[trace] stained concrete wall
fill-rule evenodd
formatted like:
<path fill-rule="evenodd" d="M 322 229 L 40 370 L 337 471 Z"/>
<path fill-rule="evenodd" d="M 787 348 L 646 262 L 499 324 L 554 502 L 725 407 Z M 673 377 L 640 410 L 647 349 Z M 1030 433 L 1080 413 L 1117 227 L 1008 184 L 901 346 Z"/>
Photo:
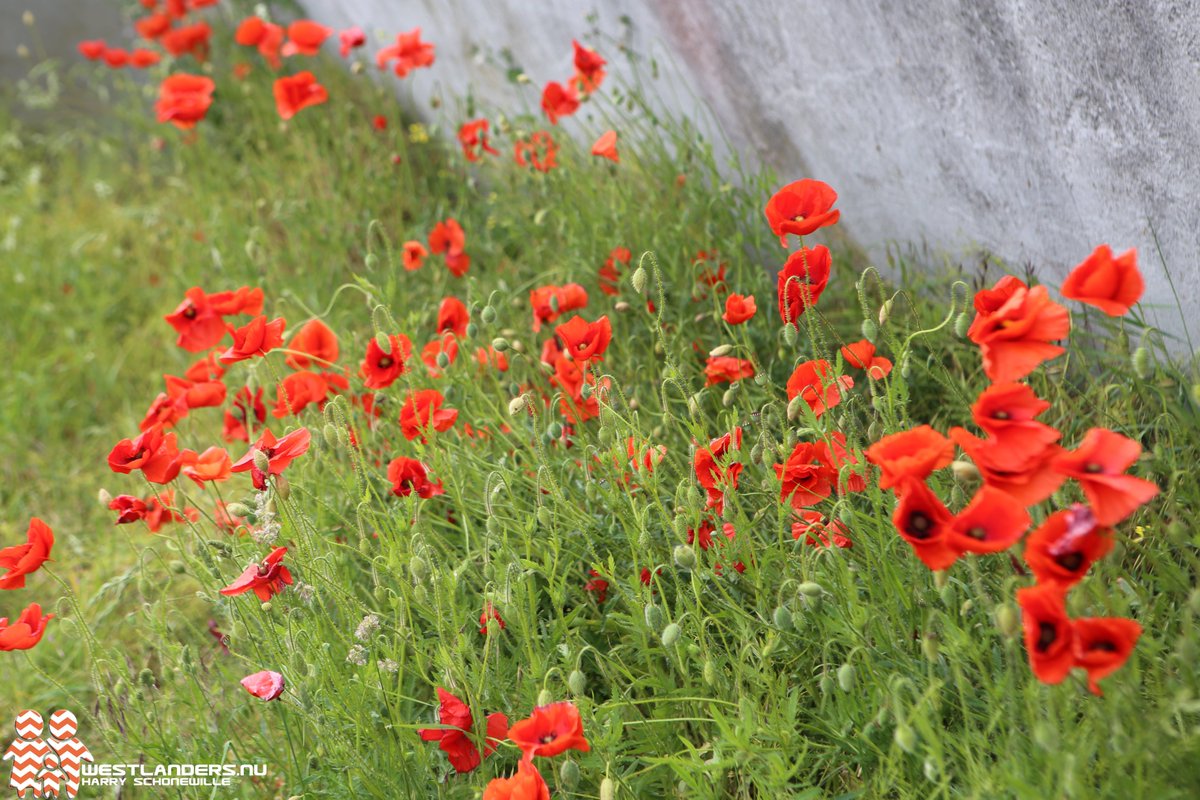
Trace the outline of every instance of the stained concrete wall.
<path fill-rule="evenodd" d="M 612 36 L 624 36 L 623 14 L 634 20 L 629 45 L 676 67 L 659 85 L 673 109 L 695 113 L 692 95 L 704 101 L 739 152 L 775 167 L 783 178 L 819 177 L 839 190 L 844 229 L 877 254 L 886 242 L 926 243 L 955 255 L 980 246 L 1056 282 L 1099 243 L 1138 248 L 1147 283 L 1148 319 L 1181 336 L 1184 328 L 1154 244 L 1153 225 L 1194 337 L 1200 337 L 1200 152 L 1200 3 L 1193 0 L 781 0 L 347 0 L 304 0 L 312 15 L 327 23 L 392 33 L 419 25 L 439 49 L 436 69 L 405 81 L 418 98 L 473 89 L 492 104 L 505 105 L 517 98 L 500 65 L 484 56 L 506 46 L 535 83 L 520 96 L 536 108 L 538 85 L 570 74 L 570 38 L 593 42 L 587 15 L 595 11 L 597 28 Z"/>

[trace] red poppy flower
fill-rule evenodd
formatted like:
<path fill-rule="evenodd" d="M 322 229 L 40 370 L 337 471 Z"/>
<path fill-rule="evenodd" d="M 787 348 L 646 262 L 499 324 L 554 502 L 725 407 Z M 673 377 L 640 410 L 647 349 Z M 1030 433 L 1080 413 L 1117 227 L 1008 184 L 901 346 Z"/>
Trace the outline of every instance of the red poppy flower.
<path fill-rule="evenodd" d="M 39 518 L 32 518 L 27 529 L 27 541 L 23 544 L 0 549 L 0 570 L 6 570 L 0 577 L 0 590 L 22 589 L 25 585 L 25 577 L 38 569 L 49 559 L 54 543 L 54 536 L 50 527 Z"/>
<path fill-rule="evenodd" d="M 285 377 L 277 386 L 277 403 L 272 413 L 277 418 L 298 414 L 306 407 L 313 404 L 322 408 L 329 394 L 329 386 L 325 379 L 321 376 L 309 371 L 299 371 Z"/>
<path fill-rule="evenodd" d="M 408 496 L 413 493 L 424 499 L 445 494 L 441 481 L 431 482 L 428 478 L 428 468 L 418 460 L 404 457 L 399 457 L 392 460 L 388 465 L 387 474 L 388 481 L 392 484 L 392 492 L 397 496 Z"/>
<path fill-rule="evenodd" d="M 787 393 L 790 400 L 800 396 L 812 410 L 814 415 L 818 417 L 828 410 L 840 404 L 842 391 L 853 387 L 855 381 L 849 376 L 833 376 L 828 363 L 824 359 L 800 363 L 787 381 Z"/>
<path fill-rule="evenodd" d="M 235 397 L 233 407 L 225 412 L 222 436 L 226 442 L 239 441 L 248 442 L 254 428 L 263 426 L 266 419 L 266 409 L 262 400 L 263 390 L 261 386 L 252 394 L 248 387 L 242 387 Z"/>
<path fill-rule="evenodd" d="M 617 285 L 621 275 L 618 264 L 628 265 L 632 257 L 631 251 L 625 247 L 616 247 L 611 251 L 599 273 L 601 291 L 608 295 L 613 296 L 620 294 Z"/>
<path fill-rule="evenodd" d="M 941 501 L 921 480 L 906 477 L 896 491 L 899 499 L 893 517 L 893 522 L 900 536 L 911 545 L 918 558 L 932 570 L 941 570 L 950 567 L 961 553 L 949 544 L 952 521 L 952 515 Z"/>
<path fill-rule="evenodd" d="M 423 264 L 423 259 L 429 254 L 422 242 L 411 240 L 404 243 L 402 250 L 402 264 L 407 271 L 414 271 L 420 269 Z"/>
<path fill-rule="evenodd" d="M 515 724 L 509 730 L 509 738 L 528 756 L 551 757 L 571 749 L 587 752 L 591 747 L 584 736 L 582 720 L 578 710 L 569 700 L 535 708 L 530 717 Z"/>
<path fill-rule="evenodd" d="M 1061 475 L 1073 478 L 1078 481 L 1094 512 L 1098 525 L 1115 525 L 1158 494 L 1159 490 L 1155 483 L 1123 473 L 1138 459 L 1142 447 L 1135 441 L 1107 429 L 1095 428 L 1088 431 L 1077 449 L 1062 453 L 1053 460 L 1053 468 Z"/>
<path fill-rule="evenodd" d="M 550 791 L 544 779 L 530 759 L 521 759 L 516 772 L 508 778 L 493 778 L 485 787 L 482 800 L 550 800 Z"/>
<path fill-rule="evenodd" d="M 509 363 L 506 354 L 495 350 L 491 345 L 485 348 L 477 348 L 475 354 L 475 358 L 478 364 L 486 369 L 489 365 L 500 372 L 506 372 L 509 368 Z"/>
<path fill-rule="evenodd" d="M 432 428 L 438 432 L 444 432 L 453 426 L 458 416 L 458 411 L 453 409 L 442 409 L 444 398 L 440 391 L 433 389 L 414 391 L 409 394 L 401 410 L 399 419 L 403 435 L 410 440 L 424 436 L 428 428 Z"/>
<path fill-rule="evenodd" d="M 133 440 L 127 439 L 120 441 L 109 454 L 108 461 L 110 468 L 115 472 L 127 474 L 136 469 L 141 469 L 146 479 L 154 483 L 165 484 L 175 479 L 181 467 L 181 460 L 174 433 L 163 433 L 162 428 L 151 428 L 141 434 Z"/>
<path fill-rule="evenodd" d="M 282 561 L 287 552 L 288 547 L 277 547 L 260 563 L 251 563 L 242 574 L 229 585 L 220 590 L 220 594 L 227 596 L 237 596 L 252 590 L 261 602 L 266 602 L 283 590 L 283 586 L 293 584 L 293 578 L 287 566 Z"/>
<path fill-rule="evenodd" d="M 906 478 L 913 478 L 922 482 L 934 471 L 950 464 L 954 457 L 954 443 L 926 424 L 916 428 L 883 437 L 865 451 L 867 459 L 881 469 L 879 485 L 881 489 L 893 488 Z"/>
<path fill-rule="evenodd" d="M 277 111 L 282 119 L 289 120 L 297 113 L 305 108 L 326 102 L 328 98 L 328 93 L 311 72 L 303 71 L 292 76 L 282 77 L 275 81 L 273 88 Z"/>
<path fill-rule="evenodd" d="M 288 346 L 292 352 L 287 354 L 286 363 L 293 369 L 307 369 L 315 363 L 319 367 L 327 367 L 336 362 L 339 354 L 339 347 L 337 335 L 321 319 L 313 319 L 306 323 L 292 338 Z"/>
<path fill-rule="evenodd" d="M 538 131 L 530 135 L 528 139 L 516 141 L 514 145 L 514 160 L 518 165 L 523 167 L 528 166 L 543 172 L 548 172 L 557 166 L 557 156 L 558 146 L 548 132 Z"/>
<path fill-rule="evenodd" d="M 984 485 L 975 495 L 971 502 L 953 518 L 947 536 L 947 543 L 956 551 L 982 554 L 1000 552 L 1018 542 L 1031 523 L 1030 517 L 1026 509 L 1009 495 L 994 487 Z"/>
<path fill-rule="evenodd" d="M 745 296 L 738 294 L 730 294 L 726 300 L 723 317 L 724 321 L 731 325 L 741 324 L 752 318 L 756 314 L 757 308 L 755 298 L 751 296 Z"/>
<path fill-rule="evenodd" d="M 235 292 L 219 292 L 208 296 L 200 287 L 193 287 L 185 293 L 185 298 L 175 310 L 164 318 L 179 334 L 176 345 L 191 352 L 199 352 L 217 345 L 225 335 L 227 329 L 222 316 L 242 313 L 257 314 L 261 312 L 263 294 L 261 289 L 240 288 Z"/>
<path fill-rule="evenodd" d="M 427 343 L 422 349 L 421 358 L 428 370 L 431 377 L 437 378 L 442 376 L 442 369 L 438 362 L 440 356 L 444 354 L 449 364 L 453 364 L 457 360 L 458 350 L 458 341 L 453 332 L 446 332 L 439 337 Z"/>
<path fill-rule="evenodd" d="M 394 72 L 399 77 L 404 77 L 414 69 L 431 66 L 435 59 L 435 45 L 420 40 L 421 28 L 416 28 L 409 32 L 398 34 L 395 44 L 381 49 L 376 56 L 376 63 L 379 69 L 386 69 L 391 61 L 396 61 Z"/>
<path fill-rule="evenodd" d="M 160 85 L 159 95 L 155 108 L 158 122 L 170 122 L 180 129 L 189 130 L 204 118 L 211 104 L 215 86 L 214 82 L 209 78 L 181 73 L 167 77 Z"/>
<path fill-rule="evenodd" d="M 831 461 L 828 447 L 823 443 L 798 442 L 784 463 L 773 465 L 774 471 L 781 482 L 780 501 L 791 503 L 795 509 L 813 505 L 830 496 L 839 476 Z"/>
<path fill-rule="evenodd" d="M 130 495 L 120 495 L 109 501 L 108 508 L 119 512 L 115 524 L 119 525 L 132 523 L 142 519 L 146 516 L 148 505 L 143 501 Z"/>
<path fill-rule="evenodd" d="M 42 616 L 40 605 L 35 603 L 28 606 L 14 622 L 10 624 L 8 618 L 0 618 L 0 651 L 28 650 L 39 643 L 43 635 L 49 620 L 53 618 L 53 614 Z"/>
<path fill-rule="evenodd" d="M 1044 286 L 1028 287 L 1015 276 L 1004 276 L 993 289 L 978 292 L 974 302 L 977 313 L 967 336 L 980 347 L 985 372 L 993 382 L 1018 380 L 1028 374 L 1040 364 L 1063 353 L 1064 348 L 1049 343 L 1065 338 L 1070 330 L 1070 318 L 1067 309 L 1051 300 Z"/>
<path fill-rule="evenodd" d="M 260 452 L 266 456 L 269 466 L 266 474 L 279 475 L 289 466 L 292 461 L 307 452 L 311 441 L 311 432 L 305 428 L 300 428 L 277 440 L 269 429 L 265 429 L 259 439 L 241 459 L 234 463 L 232 472 L 250 471 L 255 487 L 261 491 L 265 488 L 265 475 L 255 463 L 255 455 Z"/>
<path fill-rule="evenodd" d="M 1099 525 L 1091 509 L 1078 503 L 1073 507 L 1053 513 L 1030 535 L 1026 545 L 1024 557 L 1039 583 L 1056 584 L 1065 590 L 1081 580 L 1093 563 L 1104 556 L 1113 547 L 1112 530 Z"/>
<path fill-rule="evenodd" d="M 141 48 L 137 48 L 130 53 L 129 62 L 132 67 L 139 69 L 144 69 L 158 64 L 161 60 L 161 55 L 154 51 Z"/>
<path fill-rule="evenodd" d="M 573 87 L 554 82 L 548 82 L 544 88 L 542 96 L 541 105 L 544 112 L 552 125 L 557 124 L 559 118 L 574 114 L 580 105 L 578 95 Z"/>
<path fill-rule="evenodd" d="M 707 358 L 705 373 L 707 386 L 723 383 L 730 383 L 740 380 L 754 377 L 756 371 L 753 362 L 729 356 L 721 356 Z"/>
<path fill-rule="evenodd" d="M 199 22 L 194 24 L 175 28 L 167 31 L 159 38 L 159 42 L 168 53 L 177 58 L 189 53 L 200 61 L 204 61 L 208 55 L 211 32 L 210 26 L 204 22 Z"/>
<path fill-rule="evenodd" d="M 715 287 L 717 291 L 722 293 L 727 290 L 724 283 L 727 268 L 728 264 L 720 260 L 719 252 L 715 250 L 710 251 L 700 250 L 693 259 L 692 263 L 693 267 L 698 268 L 697 281 L 700 285 L 707 287 Z M 703 293 L 698 297 L 702 298 L 707 297 L 707 293 Z"/>
<path fill-rule="evenodd" d="M 285 687 L 285 682 L 283 677 L 280 673 L 272 671 L 261 671 L 243 678 L 239 683 L 252 695 L 264 701 L 272 701 L 281 696 Z"/>
<path fill-rule="evenodd" d="M 98 60 L 102 58 L 107 47 L 106 43 L 102 40 L 88 40 L 79 42 L 77 46 L 78 52 L 84 57 L 89 60 Z"/>
<path fill-rule="evenodd" d="M 497 744 L 507 738 L 508 722 L 506 715 L 498 712 L 488 715 L 486 719 L 486 737 L 482 756 L 470 736 L 474 729 L 473 715 L 466 703 L 439 686 L 436 691 L 439 699 L 438 721 L 447 728 L 422 728 L 417 731 L 423 741 L 439 741 L 439 748 L 447 754 L 451 764 L 458 773 L 470 772 L 480 765 L 482 758 L 492 754 Z"/>
<path fill-rule="evenodd" d="M 840 351 L 846 363 L 853 368 L 865 370 L 869 378 L 877 380 L 885 377 L 891 372 L 893 365 L 889 359 L 877 356 L 875 345 L 868 340 L 864 339 L 842 347 Z"/>
<path fill-rule="evenodd" d="M 480 628 L 479 630 L 481 635 L 486 635 L 488 632 L 488 624 L 492 619 L 496 622 L 500 630 L 504 630 L 506 625 L 495 606 L 489 601 L 485 603 L 479 619 Z"/>
<path fill-rule="evenodd" d="M 1120 316 L 1126 314 L 1132 306 L 1138 302 L 1144 291 L 1144 282 L 1136 261 L 1136 250 L 1130 249 L 1115 258 L 1110 247 L 1105 244 L 1097 247 L 1090 256 L 1072 270 L 1060 289 L 1064 297 L 1092 305 L 1100 309 L 1110 316 Z"/>
<path fill-rule="evenodd" d="M 731 460 L 730 455 L 731 451 L 740 449 L 742 441 L 742 428 L 738 427 L 732 432 L 711 440 L 707 447 L 697 448 L 693 461 L 694 469 L 697 481 L 707 492 L 711 502 L 721 497 L 725 491 L 737 488 L 739 475 L 743 467 L 741 463 Z"/>
<path fill-rule="evenodd" d="M 439 307 L 436 327 L 439 334 L 449 332 L 464 338 L 470 319 L 468 309 L 462 301 L 455 297 L 445 297 Z"/>
<path fill-rule="evenodd" d="M 1033 672 L 1040 681 L 1050 684 L 1059 683 L 1066 677 L 1074 663 L 1074 629 L 1066 613 L 1062 589 L 1054 584 L 1040 584 L 1017 590 L 1016 596 L 1022 612 L 1025 645 Z"/>
<path fill-rule="evenodd" d="M 267 23 L 262 19 L 256 16 L 252 16 L 241 21 L 235 31 L 234 39 L 236 43 L 242 46 L 257 46 L 264 36 Z"/>
<path fill-rule="evenodd" d="M 458 131 L 457 138 L 467 160 L 471 162 L 479 161 L 484 151 L 493 155 L 499 155 L 499 151 L 490 144 L 488 135 L 489 123 L 487 119 L 476 119 L 463 124 Z"/>
<path fill-rule="evenodd" d="M 280 53 L 284 38 L 284 29 L 279 25 L 267 22 L 257 17 L 250 17 L 242 21 L 235 33 L 235 40 L 239 45 L 256 47 L 259 52 L 272 68 L 277 69 L 281 66 Z"/>
<path fill-rule="evenodd" d="M 1128 659 L 1142 632 L 1142 626 L 1133 620 L 1121 618 L 1081 618 L 1073 621 L 1074 666 L 1087 670 L 1089 690 L 1096 695 L 1104 694 L 1098 684 L 1099 680 L 1120 669 Z"/>
<path fill-rule="evenodd" d="M 595 156 L 606 158 L 618 164 L 620 160 L 617 150 L 617 133 L 613 130 L 608 130 L 596 140 L 591 149 L 591 154 Z"/>
<path fill-rule="evenodd" d="M 781 245 L 787 247 L 786 234 L 803 236 L 823 227 L 835 224 L 839 219 L 840 211 L 831 208 L 837 199 L 837 193 L 825 183 L 817 180 L 803 179 L 787 185 L 775 193 L 766 204 L 765 213 L 772 232 L 779 236 Z"/>
<path fill-rule="evenodd" d="M 465 246 L 465 234 L 462 228 L 454 218 L 449 218 L 444 221 L 437 223 L 431 232 L 429 238 L 429 251 L 436 254 L 444 254 L 447 267 L 455 277 L 460 277 L 467 272 L 470 262 L 469 256 L 464 252 Z"/>
<path fill-rule="evenodd" d="M 172 427 L 179 421 L 186 417 L 189 411 L 186 399 L 182 396 L 173 396 L 167 393 L 160 393 L 152 403 L 139 425 L 139 430 L 143 431 L 156 427 L 165 429 Z"/>
<path fill-rule="evenodd" d="M 339 32 L 340 54 L 341 58 L 347 58 L 352 50 L 364 46 L 366 42 L 366 37 L 364 31 L 360 28 L 356 26 Z"/>
<path fill-rule="evenodd" d="M 175 499 L 174 490 L 164 490 L 146 499 L 145 503 L 146 509 L 143 519 L 150 533 L 157 533 L 166 523 L 181 522 L 186 520 L 195 521 L 200 517 L 197 509 L 191 508 L 184 509 L 182 514 L 174 509 Z"/>
<path fill-rule="evenodd" d="M 232 459 L 224 448 L 214 446 L 207 449 L 202 453 L 186 460 L 182 469 L 183 474 L 194 481 L 197 485 L 203 487 L 204 482 L 222 482 L 228 480 L 232 471 Z"/>
<path fill-rule="evenodd" d="M 588 304 L 588 296 L 583 287 L 574 282 L 563 286 L 548 285 L 531 290 L 530 298 L 533 314 L 533 323 L 532 328 L 534 332 L 540 331 L 542 324 L 554 322 L 563 314 L 583 308 Z"/>
<path fill-rule="evenodd" d="M 594 50 L 585 47 L 573 40 L 575 75 L 571 81 L 584 93 L 590 93 L 598 89 L 606 74 L 604 68 L 607 62 Z"/>
<path fill-rule="evenodd" d="M 121 68 L 127 65 L 129 60 L 129 54 L 126 50 L 118 48 L 110 48 L 105 50 L 103 55 L 103 59 L 108 67 L 115 69 Z"/>
<path fill-rule="evenodd" d="M 367 351 L 359 372 L 364 377 L 365 387 L 372 389 L 385 389 L 407 370 L 406 362 L 412 357 L 412 343 L 404 334 L 396 334 L 388 337 L 390 347 L 386 352 L 378 344 L 377 337 L 373 337 L 368 344 Z"/>
<path fill-rule="evenodd" d="M 333 32 L 331 28 L 319 24 L 310 20 L 297 20 L 289 25 L 287 29 L 288 41 L 284 44 L 281 52 L 285 56 L 301 55 L 314 56 L 318 54 L 323 43 Z"/>
<path fill-rule="evenodd" d="M 1053 467 L 1055 457 L 1063 450 L 1054 444 L 1032 449 L 1005 439 L 991 438 L 984 440 L 974 436 L 964 429 L 955 427 L 949 431 L 951 438 L 964 450 L 978 469 L 985 484 L 1004 491 L 1025 508 L 1042 502 L 1061 486 L 1066 478 Z"/>
<path fill-rule="evenodd" d="M 797 509 L 798 520 L 794 522 L 791 527 L 793 538 L 798 540 L 804 535 L 806 545 L 813 546 L 835 547 L 847 549 L 853 546 L 845 526 L 837 519 L 827 518 L 818 511 L 807 509 Z"/>
<path fill-rule="evenodd" d="M 1013 382 L 1000 382 L 990 386 L 980 394 L 972 407 L 972 415 L 976 424 L 1004 447 L 1021 453 L 1037 452 L 1054 443 L 1061 437 L 1060 432 L 1049 425 L 1036 421 L 1036 417 L 1051 407 L 1049 403 L 1038 398 L 1028 386 Z"/>
<path fill-rule="evenodd" d="M 783 322 L 798 327 L 798 320 L 807 308 L 815 306 L 826 287 L 830 276 L 831 258 L 828 249 L 821 244 L 813 248 L 801 248 L 790 255 L 777 277 L 777 291 L 780 316 Z"/>
<path fill-rule="evenodd" d="M 565 323 L 556 326 L 555 332 L 562 340 L 568 353 L 581 365 L 592 360 L 601 360 L 612 338 L 612 330 L 610 320 L 606 315 L 590 323 L 577 315 Z"/>
<path fill-rule="evenodd" d="M 268 322 L 267 317 L 260 315 L 245 325 L 232 331 L 234 343 L 218 357 L 223 364 L 229 364 L 264 355 L 271 350 L 283 344 L 283 332 L 287 322 L 282 317 Z"/>

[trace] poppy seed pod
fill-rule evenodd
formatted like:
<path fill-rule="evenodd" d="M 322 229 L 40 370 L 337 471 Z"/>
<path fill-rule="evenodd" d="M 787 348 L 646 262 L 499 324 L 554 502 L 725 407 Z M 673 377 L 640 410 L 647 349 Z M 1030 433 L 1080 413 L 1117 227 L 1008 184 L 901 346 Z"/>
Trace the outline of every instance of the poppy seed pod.
<path fill-rule="evenodd" d="M 658 605 L 651 603 L 646 606 L 644 610 L 644 617 L 647 627 L 656 632 L 660 631 L 665 623 L 665 617 L 662 610 Z"/>
<path fill-rule="evenodd" d="M 851 664 L 845 662 L 837 671 L 837 681 L 839 686 L 843 692 L 849 692 L 855 687 L 856 673 L 855 667 Z"/>
<path fill-rule="evenodd" d="M 585 674 L 581 671 L 576 669 L 569 674 L 567 682 L 569 688 L 574 696 L 582 695 L 586 691 L 587 681 Z"/>
<path fill-rule="evenodd" d="M 697 558 L 694 550 L 690 545 L 680 544 L 675 547 L 673 553 L 674 560 L 677 565 L 683 569 L 692 570 L 697 566 Z"/>
<path fill-rule="evenodd" d="M 577 763 L 571 760 L 567 760 L 562 763 L 559 773 L 560 779 L 565 789 L 572 791 L 578 785 L 580 778 L 580 769 Z"/>
<path fill-rule="evenodd" d="M 548 705 L 552 703 L 554 699 L 554 695 L 547 688 L 543 688 L 539 693 L 535 704 L 539 707 Z"/>
<path fill-rule="evenodd" d="M 661 642 L 664 647 L 671 647 L 678 643 L 682 633 L 681 628 L 677 623 L 672 622 L 665 627 L 661 635 Z"/>
<path fill-rule="evenodd" d="M 599 792 L 599 796 L 600 800 L 614 800 L 615 794 L 615 785 L 611 778 L 605 777 L 601 782 Z"/>
<path fill-rule="evenodd" d="M 774 610 L 773 617 L 773 622 L 776 628 L 783 631 L 792 631 L 794 628 L 793 617 L 789 610 L 783 606 L 779 606 Z"/>

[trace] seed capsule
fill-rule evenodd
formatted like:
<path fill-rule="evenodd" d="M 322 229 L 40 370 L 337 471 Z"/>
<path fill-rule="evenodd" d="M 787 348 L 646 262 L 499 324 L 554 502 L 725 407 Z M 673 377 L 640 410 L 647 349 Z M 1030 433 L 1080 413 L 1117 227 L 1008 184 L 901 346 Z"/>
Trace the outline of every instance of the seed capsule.
<path fill-rule="evenodd" d="M 578 785 L 580 778 L 580 769 L 577 763 L 571 760 L 566 760 L 561 764 L 559 775 L 564 788 L 571 792 Z"/>
<path fill-rule="evenodd" d="M 582 695 L 586 691 L 587 681 L 585 674 L 577 669 L 571 672 L 568 677 L 568 686 L 573 694 L 577 696 Z"/>
<path fill-rule="evenodd" d="M 680 626 L 676 623 L 672 622 L 665 627 L 661 636 L 661 641 L 664 647 L 672 647 L 679 641 L 682 632 Z"/>
<path fill-rule="evenodd" d="M 639 294 L 643 294 L 645 288 L 647 277 L 646 271 L 643 267 L 639 266 L 631 276 L 631 284 L 636 292 Z"/>

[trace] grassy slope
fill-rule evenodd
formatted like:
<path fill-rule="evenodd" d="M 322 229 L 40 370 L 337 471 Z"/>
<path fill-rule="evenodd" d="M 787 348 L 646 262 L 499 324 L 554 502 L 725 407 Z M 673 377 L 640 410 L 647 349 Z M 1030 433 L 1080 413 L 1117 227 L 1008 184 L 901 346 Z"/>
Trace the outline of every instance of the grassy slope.
<path fill-rule="evenodd" d="M 770 466 L 804 426 L 783 424 L 782 385 L 795 361 L 860 335 L 854 259 L 843 252 L 817 324 L 791 346 L 780 337 L 767 270 L 782 259 L 759 217 L 768 179 L 749 180 L 746 191 L 721 185 L 705 152 L 680 128 L 660 129 L 614 169 L 564 142 L 561 169 L 545 177 L 494 164 L 472 173 L 437 144 L 412 142 L 401 124 L 375 133 L 367 121 L 393 105 L 363 82 L 323 69 L 334 100 L 280 127 L 264 76 L 222 84 L 221 100 L 195 143 L 145 125 L 140 101 L 112 135 L 88 123 L 42 135 L 16 129 L 0 146 L 0 223 L 8 225 L 0 309 L 12 343 L 0 401 L 0 504 L 5 542 L 19 535 L 29 514 L 45 516 L 60 536 L 53 573 L 69 583 L 82 609 L 60 601 L 53 629 L 28 662 L 43 673 L 18 685 L 13 707 L 99 703 L 107 753 L 152 761 L 208 760 L 230 745 L 238 758 L 269 761 L 283 796 L 471 796 L 482 780 L 435 781 L 445 761 L 411 732 L 431 719 L 432 685 L 449 685 L 476 704 L 521 718 L 544 690 L 563 698 L 572 669 L 587 675 L 580 703 L 594 751 L 580 759 L 579 796 L 592 796 L 606 773 L 631 797 L 664 796 L 682 782 L 688 796 L 860 795 L 1001 797 L 1189 796 L 1198 784 L 1194 516 L 1200 493 L 1188 476 L 1200 448 L 1188 379 L 1165 365 L 1138 379 L 1116 336 L 1094 351 L 1080 344 L 1032 382 L 1071 444 L 1091 425 L 1113 426 L 1151 446 L 1139 473 L 1157 478 L 1165 494 L 1122 529 L 1122 543 L 1071 598 L 1076 614 L 1135 614 L 1147 629 L 1132 663 L 1094 699 L 1076 682 L 1045 688 L 1030 677 L 1021 646 L 998 631 L 993 617 L 1019 581 L 1002 557 L 959 564 L 942 591 L 888 526 L 890 499 L 873 488 L 846 508 L 856 547 L 848 552 L 793 547 Z M 324 311 L 352 365 L 372 334 L 372 306 L 383 303 L 418 346 L 429 338 L 438 300 L 450 292 L 482 307 L 494 289 L 499 320 L 482 328 L 439 386 L 471 425 L 514 425 L 514 434 L 467 447 L 449 436 L 421 449 L 385 428 L 368 439 L 368 453 L 421 455 L 446 482 L 449 497 L 429 506 L 388 498 L 378 478 L 359 484 L 352 455 L 321 443 L 292 471 L 293 497 L 279 503 L 298 576 L 318 589 L 313 606 L 284 594 L 266 611 L 248 598 L 221 601 L 214 592 L 263 548 L 183 525 L 152 538 L 136 527 L 113 528 L 95 493 L 144 490 L 103 465 L 113 441 L 132 432 L 164 373 L 187 366 L 162 319 L 190 285 L 227 289 L 248 282 L 265 288 L 269 309 L 295 323 Z M 536 354 L 526 299 L 532 285 L 581 281 L 592 295 L 588 317 L 608 311 L 616 331 L 606 368 L 636 403 L 582 427 L 575 448 L 531 447 L 551 420 L 515 421 L 504 412 L 514 383 L 545 383 L 532 359 L 514 356 L 510 375 L 476 377 L 473 347 L 505 334 Z M 914 340 L 906 378 L 897 370 L 876 412 L 863 387 L 831 417 L 856 445 L 913 423 L 964 424 L 970 399 L 984 386 L 976 351 L 945 329 Z M 688 445 L 727 431 L 736 420 L 765 459 L 750 461 L 728 515 L 739 535 L 714 558 L 749 565 L 744 577 L 714 576 L 710 552 L 693 573 L 675 568 L 671 554 L 697 516 Z M 397 245 L 451 214 L 463 223 L 474 263 L 468 280 L 454 281 L 436 261 L 412 276 L 391 265 L 372 221 Z M 595 271 L 616 245 L 656 253 L 663 273 L 651 290 L 667 324 L 660 338 L 627 281 L 620 292 L 634 310 L 620 314 L 596 288 Z M 715 247 L 729 262 L 729 284 L 759 298 L 760 314 L 748 327 L 724 331 L 713 299 L 693 301 L 692 253 Z M 889 354 L 946 314 L 947 280 L 907 282 L 881 335 Z M 634 432 L 668 448 L 667 461 L 634 493 L 608 475 L 587 480 L 576 461 L 615 458 Z M 744 387 L 724 405 L 722 387 L 703 389 L 701 353 L 727 340 L 756 355 L 773 385 Z M 286 705 L 250 705 L 235 680 L 264 666 L 284 670 L 293 689 Z M 654 602 L 684 631 L 679 645 L 665 648 L 643 618 L 651 595 L 635 579 L 641 566 L 664 567 Z M 384 619 L 365 668 L 346 662 L 359 618 L 372 611 Z M 508 629 L 485 640 L 474 624 L 485 597 L 503 608 Z M 64 594 L 49 575 L 40 574 L 2 610 Z M 214 416 L 193 415 L 180 436 L 198 450 L 214 441 Z M 613 582 L 603 608 L 580 587 L 593 567 Z M 231 635 L 232 657 L 221 657 L 204 629 L 212 617 Z M 913 755 L 892 741 L 898 719 L 917 732 Z M 873 318 L 887 289 L 869 280 L 864 299 Z M 843 690 L 833 676 L 848 662 L 856 676 Z M 803 580 L 825 587 L 818 600 L 798 591 Z M 4 669 L 25 670 L 25 656 L 9 653 Z M 376 668 L 387 657 L 402 664 L 396 677 Z M 246 796 L 272 796 L 273 786 L 245 786 Z M 323 420 L 310 410 L 301 422 L 320 433 Z M 795 625 L 777 627 L 778 607 L 788 608 Z M 511 769 L 507 750 L 484 771 Z"/>

